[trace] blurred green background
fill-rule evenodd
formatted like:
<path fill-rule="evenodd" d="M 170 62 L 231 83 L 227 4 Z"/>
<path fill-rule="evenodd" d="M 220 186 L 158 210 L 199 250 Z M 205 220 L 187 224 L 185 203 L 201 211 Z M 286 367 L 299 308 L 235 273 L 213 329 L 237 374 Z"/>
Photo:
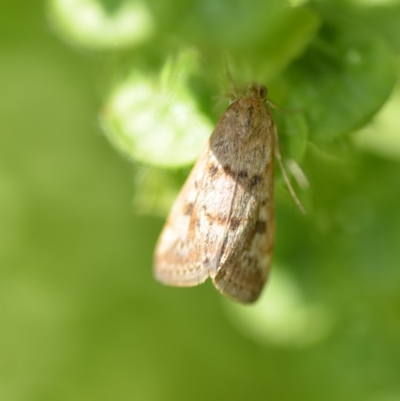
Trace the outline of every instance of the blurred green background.
<path fill-rule="evenodd" d="M 400 41 L 400 1 L 335 1 L 303 2 L 224 0 L 117 0 L 4 1 L 0 17 L 0 401 L 86 400 L 260 400 L 335 400 L 400 401 L 400 88 L 398 84 Z M 238 86 L 255 80 L 267 84 L 272 101 L 296 113 L 275 112 L 284 159 L 296 159 L 310 182 L 309 190 L 296 189 L 308 212 L 304 217 L 296 208 L 277 170 L 277 236 L 272 277 L 259 303 L 249 307 L 239 306 L 220 296 L 210 283 L 191 289 L 166 288 L 152 278 L 152 252 L 169 206 L 227 102 L 217 98 L 231 91 L 224 66 L 224 58 Z"/>

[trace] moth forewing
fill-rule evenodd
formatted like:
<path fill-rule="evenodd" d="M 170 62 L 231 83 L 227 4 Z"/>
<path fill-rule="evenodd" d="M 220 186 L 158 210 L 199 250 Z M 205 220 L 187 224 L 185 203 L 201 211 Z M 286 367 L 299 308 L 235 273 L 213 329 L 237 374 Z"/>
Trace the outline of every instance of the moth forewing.
<path fill-rule="evenodd" d="M 191 286 L 204 282 L 207 277 L 211 277 L 216 288 L 225 295 L 240 302 L 247 303 L 255 301 L 258 297 L 267 278 L 271 263 L 275 232 L 273 205 L 274 124 L 270 113 L 266 105 L 266 90 L 264 86 L 253 85 L 247 94 L 235 100 L 221 117 L 206 147 L 192 171 L 171 211 L 156 248 L 155 263 L 155 275 L 158 280 L 168 285 Z"/>
<path fill-rule="evenodd" d="M 237 104 L 238 110 L 236 115 L 241 116 L 236 123 L 239 127 L 245 125 L 246 115 L 249 120 L 248 135 L 249 139 L 241 149 L 238 158 L 240 162 L 235 161 L 239 168 L 239 182 L 241 189 L 236 195 L 231 214 L 231 221 L 240 221 L 242 230 L 233 231 L 232 239 L 228 236 L 225 256 L 221 260 L 220 267 L 213 283 L 220 292 L 237 301 L 247 303 L 255 301 L 259 296 L 267 278 L 271 264 L 275 233 L 274 210 L 273 196 L 274 192 L 273 177 L 274 153 L 274 131 L 275 127 L 270 113 L 262 99 L 255 97 L 249 102 L 245 97 L 242 102 Z"/>
<path fill-rule="evenodd" d="M 203 282 L 209 277 L 209 273 L 198 259 L 201 245 L 198 240 L 198 232 L 197 227 L 198 223 L 197 210 L 195 209 L 207 166 L 210 153 L 208 143 L 192 170 L 183 187 L 170 212 L 157 244 L 155 255 L 155 269 L 154 271 L 156 279 L 166 285 L 179 286 L 194 286 Z"/>

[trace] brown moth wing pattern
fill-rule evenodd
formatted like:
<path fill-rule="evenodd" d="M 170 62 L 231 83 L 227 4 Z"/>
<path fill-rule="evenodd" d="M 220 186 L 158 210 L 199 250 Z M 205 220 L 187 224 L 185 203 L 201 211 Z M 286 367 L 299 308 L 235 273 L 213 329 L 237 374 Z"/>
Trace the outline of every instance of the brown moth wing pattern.
<path fill-rule="evenodd" d="M 273 157 L 274 125 L 269 111 L 265 104 L 265 97 L 261 96 L 259 88 L 254 87 L 248 94 L 235 101 L 222 116 L 201 156 L 191 173 L 171 211 L 166 225 L 161 235 L 156 249 L 155 274 L 157 279 L 166 284 L 178 286 L 191 286 L 199 284 L 211 277 L 216 288 L 227 296 L 244 303 L 251 302 L 257 299 L 267 277 L 271 259 L 274 237 L 273 198 Z"/>
<path fill-rule="evenodd" d="M 209 276 L 209 272 L 202 263 L 201 252 L 202 245 L 199 241 L 198 224 L 199 226 L 199 201 L 200 189 L 205 179 L 206 170 L 210 156 L 209 144 L 207 144 L 185 183 L 169 214 L 167 221 L 160 236 L 156 247 L 155 258 L 155 277 L 161 282 L 168 285 L 179 286 L 195 286 L 205 281 Z"/>
<path fill-rule="evenodd" d="M 275 233 L 274 208 L 273 195 L 274 191 L 273 180 L 274 142 L 275 126 L 269 111 L 263 100 L 258 97 L 256 92 L 252 97 L 244 97 L 232 105 L 236 119 L 231 124 L 237 128 L 236 136 L 246 138 L 237 149 L 237 159 L 226 160 L 228 164 L 232 164 L 233 174 L 238 176 L 238 185 L 231 211 L 229 227 L 219 265 L 218 273 L 213 279 L 214 286 L 222 293 L 231 298 L 244 303 L 254 302 L 259 296 L 267 278 L 271 263 Z M 223 153 L 229 154 L 221 141 L 217 138 L 211 138 L 211 150 L 223 160 Z M 241 229 L 234 229 L 238 223 Z M 237 130 L 242 130 L 242 134 Z"/>
<path fill-rule="evenodd" d="M 237 180 L 229 175 L 219 166 L 219 162 L 211 151 L 208 143 L 189 176 L 176 201 L 168 217 L 167 222 L 161 234 L 156 248 L 155 275 L 158 280 L 165 284 L 177 286 L 194 286 L 203 282 L 209 277 L 214 277 L 218 269 L 222 247 L 226 236 L 226 229 L 237 186 Z M 213 134 L 218 135 L 218 124 Z"/>

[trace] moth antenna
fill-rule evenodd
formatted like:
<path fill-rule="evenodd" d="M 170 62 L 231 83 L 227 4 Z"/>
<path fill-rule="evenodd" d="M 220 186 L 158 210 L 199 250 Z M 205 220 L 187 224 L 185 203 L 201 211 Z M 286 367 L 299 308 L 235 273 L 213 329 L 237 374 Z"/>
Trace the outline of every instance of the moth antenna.
<path fill-rule="evenodd" d="M 224 53 L 224 60 L 225 72 L 230 84 L 231 90 L 233 94 L 233 98 L 236 99 L 237 99 L 237 89 L 231 74 L 229 67 L 228 61 L 228 57 L 227 53 Z"/>
<path fill-rule="evenodd" d="M 213 111 L 217 110 L 218 106 L 226 99 L 228 99 L 230 102 L 235 95 L 231 93 L 223 93 L 223 94 L 215 96 L 213 96 L 213 98 L 215 101 L 214 108 L 213 106 Z"/>
<path fill-rule="evenodd" d="M 293 114 L 298 113 L 302 111 L 301 109 L 286 109 L 279 106 L 270 100 L 268 98 L 267 102 L 269 106 L 274 109 L 283 113 Z"/>
<path fill-rule="evenodd" d="M 276 129 L 275 129 L 274 133 L 275 137 L 275 155 L 278 161 L 278 163 L 282 172 L 282 175 L 285 182 L 293 199 L 300 210 L 303 214 L 306 214 L 306 212 L 300 201 L 297 196 L 290 182 L 289 178 L 287 174 L 284 166 L 282 160 L 281 154 L 279 148 L 279 140 Z"/>

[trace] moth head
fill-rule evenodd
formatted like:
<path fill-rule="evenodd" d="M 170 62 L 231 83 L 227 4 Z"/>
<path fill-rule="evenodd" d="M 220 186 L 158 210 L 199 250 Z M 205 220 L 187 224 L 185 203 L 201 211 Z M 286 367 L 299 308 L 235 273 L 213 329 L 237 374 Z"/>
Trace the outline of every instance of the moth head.
<path fill-rule="evenodd" d="M 266 86 L 262 85 L 259 85 L 258 88 L 258 94 L 260 98 L 264 100 L 267 99 L 268 90 L 267 90 Z"/>
<path fill-rule="evenodd" d="M 253 84 L 251 87 L 249 92 L 250 92 L 255 96 L 262 100 L 266 100 L 267 99 L 268 91 L 266 87 L 266 86 L 258 84 Z"/>

